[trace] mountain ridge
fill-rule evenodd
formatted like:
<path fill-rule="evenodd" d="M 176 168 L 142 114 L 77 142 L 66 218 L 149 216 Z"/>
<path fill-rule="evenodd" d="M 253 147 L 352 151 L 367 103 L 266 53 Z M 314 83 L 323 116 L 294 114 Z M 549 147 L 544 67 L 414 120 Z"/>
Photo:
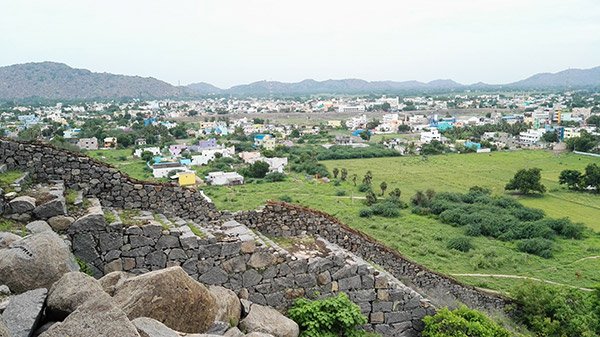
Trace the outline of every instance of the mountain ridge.
<path fill-rule="evenodd" d="M 201 82 L 193 83 L 186 86 L 176 86 L 152 77 L 145 77 L 95 72 L 85 69 L 73 68 L 63 63 L 47 62 L 26 63 L 0 67 L 0 99 L 27 99 L 31 98 L 54 99 L 97 99 L 134 98 L 147 99 L 170 98 L 187 98 L 211 95 L 254 95 L 259 96 L 276 95 L 333 94 L 353 94 L 417 92 L 425 93 L 430 92 L 457 91 L 463 90 L 564 89 L 587 87 L 600 87 L 600 66 L 587 69 L 569 69 L 554 73 L 538 73 L 519 81 L 506 84 L 488 84 L 481 82 L 465 85 L 450 79 L 439 79 L 427 82 L 411 80 L 405 81 L 368 81 L 354 78 L 321 80 L 307 79 L 298 82 L 260 81 L 232 86 L 227 89 L 219 88 L 209 83 Z"/>

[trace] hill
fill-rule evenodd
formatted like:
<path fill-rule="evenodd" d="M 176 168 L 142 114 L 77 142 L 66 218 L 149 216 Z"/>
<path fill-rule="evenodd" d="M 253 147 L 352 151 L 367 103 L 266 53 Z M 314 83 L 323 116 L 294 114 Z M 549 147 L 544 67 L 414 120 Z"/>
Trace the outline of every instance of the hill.
<path fill-rule="evenodd" d="M 177 97 L 188 91 L 154 78 L 146 77 L 118 75 L 106 73 L 95 73 L 88 70 L 72 68 L 62 63 L 46 62 L 30 63 L 0 67 L 0 99 L 25 99 L 30 98 L 53 99 L 85 99 L 108 98 L 154 98 Z"/>
<path fill-rule="evenodd" d="M 600 66 L 589 69 L 570 69 L 554 73 L 540 73 L 523 80 L 509 84 L 509 86 L 519 88 L 572 88 L 596 86 L 600 86 Z"/>

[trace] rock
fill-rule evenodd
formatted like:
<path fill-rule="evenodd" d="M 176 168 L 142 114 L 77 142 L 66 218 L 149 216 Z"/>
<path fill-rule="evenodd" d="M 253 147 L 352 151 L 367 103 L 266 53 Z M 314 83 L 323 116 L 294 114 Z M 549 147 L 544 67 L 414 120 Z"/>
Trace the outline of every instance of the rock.
<path fill-rule="evenodd" d="M 5 285 L 0 285 L 0 296 L 4 296 L 12 294 L 11 293 L 9 287 Z"/>
<path fill-rule="evenodd" d="M 17 214 L 30 213 L 35 209 L 36 205 L 36 200 L 29 196 L 20 196 L 16 197 L 9 202 L 8 213 L 11 214 Z"/>
<path fill-rule="evenodd" d="M 52 286 L 49 292 L 47 302 L 47 311 L 50 316 L 57 320 L 62 320 L 84 303 L 89 300 L 97 300 L 103 297 L 110 297 L 102 288 L 97 280 L 81 272 L 71 272 L 65 274 L 56 282 Z"/>
<path fill-rule="evenodd" d="M 0 315 L 0 337 L 12 337 L 10 332 L 3 321 L 2 317 Z"/>
<path fill-rule="evenodd" d="M 62 322 L 54 325 L 47 331 L 41 334 L 40 337 L 87 337 L 91 336 L 98 337 L 140 337 L 134 325 L 130 322 L 125 313 L 112 302 L 110 298 L 101 298 L 96 300 L 88 301 L 81 305 Z"/>
<path fill-rule="evenodd" d="M 240 323 L 240 329 L 249 332 L 261 332 L 270 334 L 276 337 L 297 337 L 299 334 L 299 325 L 292 320 L 284 316 L 276 310 L 271 308 L 256 304 L 251 304 L 249 314 Z"/>
<path fill-rule="evenodd" d="M 215 298 L 206 287 L 194 280 L 179 266 L 175 266 L 134 277 L 127 280 L 117 289 L 114 295 L 115 303 L 124 310 L 130 319 L 141 317 L 147 317 L 155 319 L 175 330 L 190 333 L 206 332 L 216 318 L 216 307 Z"/>
<path fill-rule="evenodd" d="M 56 198 L 38 206 L 34 209 L 33 213 L 36 218 L 45 220 L 55 216 L 63 215 L 67 215 L 66 207 L 66 203 L 64 197 L 60 197 Z"/>
<path fill-rule="evenodd" d="M 64 274 L 71 271 L 77 271 L 79 267 L 65 242 L 55 232 L 44 232 L 27 236 L 12 243 L 9 249 L 0 250 L 0 284 L 6 284 L 14 293 L 19 293 L 38 288 L 44 288 L 48 289 Z"/>
<path fill-rule="evenodd" d="M 60 215 L 49 218 L 47 221 L 54 231 L 66 231 L 69 227 L 69 226 L 76 220 L 72 217 L 61 215 Z"/>
<path fill-rule="evenodd" d="M 2 316 L 10 332 L 12 337 L 29 337 L 36 328 L 41 319 L 45 300 L 46 300 L 47 290 L 43 288 L 31 290 L 19 295 L 13 296 Z"/>
<path fill-rule="evenodd" d="M 162 323 L 158 321 L 151 318 L 143 317 L 139 317 L 131 321 L 137 329 L 137 330 L 141 337 L 179 337 L 179 334 Z"/>
<path fill-rule="evenodd" d="M 51 322 L 47 322 L 40 327 L 34 332 L 33 337 L 37 337 L 43 333 L 44 332 L 48 330 L 54 325 L 58 323 L 59 322 L 49 321 Z"/>
<path fill-rule="evenodd" d="M 0 232 L 0 249 L 4 249 L 9 247 L 9 245 L 13 242 L 21 239 L 21 237 L 15 234 L 8 232 Z"/>
<path fill-rule="evenodd" d="M 233 327 L 229 329 L 223 336 L 228 337 L 244 337 L 245 335 L 237 327 Z"/>
<path fill-rule="evenodd" d="M 212 334 L 221 336 L 229 329 L 231 325 L 229 323 L 221 321 L 215 321 L 211 326 L 207 332 L 207 334 Z"/>
<path fill-rule="evenodd" d="M 85 233 L 103 231 L 106 229 L 106 221 L 103 214 L 100 209 L 99 213 L 93 213 L 87 214 L 82 217 L 78 219 L 70 225 L 68 231 L 70 234 L 79 233 Z"/>
<path fill-rule="evenodd" d="M 99 279 L 99 282 L 104 291 L 111 296 L 113 296 L 117 288 L 121 286 L 131 275 L 125 272 L 120 271 L 116 271 L 108 274 Z"/>
<path fill-rule="evenodd" d="M 231 327 L 232 326 L 237 326 L 239 322 L 241 315 L 241 305 L 240 301 L 234 292 L 230 290 L 220 286 L 215 286 L 213 285 L 209 287 L 209 290 L 217 300 L 216 305 L 216 316 L 215 320 L 229 323 Z"/>
<path fill-rule="evenodd" d="M 35 234 L 36 233 L 41 233 L 47 231 L 53 231 L 52 229 L 46 221 L 40 221 L 42 220 L 38 221 L 33 221 L 26 225 L 26 229 L 30 232 Z"/>
<path fill-rule="evenodd" d="M 259 332 L 253 332 L 246 335 L 244 336 L 247 337 L 274 337 L 273 335 L 265 333 Z"/>
<path fill-rule="evenodd" d="M 272 253 L 262 252 L 256 252 L 251 255 L 251 256 L 248 262 L 249 266 L 255 269 L 262 269 L 267 267 L 271 265 L 275 262 L 275 258 Z"/>

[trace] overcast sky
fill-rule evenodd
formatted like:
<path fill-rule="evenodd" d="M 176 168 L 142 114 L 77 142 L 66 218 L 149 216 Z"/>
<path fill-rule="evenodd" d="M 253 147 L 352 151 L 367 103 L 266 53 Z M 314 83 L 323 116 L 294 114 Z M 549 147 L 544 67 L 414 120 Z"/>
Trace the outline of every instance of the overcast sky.
<path fill-rule="evenodd" d="M 373 80 L 413 80 L 428 81 L 440 78 L 450 78 L 463 83 L 482 81 L 489 83 L 504 83 L 518 80 L 538 72 L 554 72 L 570 68 L 588 68 L 600 65 L 600 0 L 257 0 L 37 0 L 1 0 L 0 13 L 0 65 L 44 61 L 54 61 L 94 71 L 155 77 L 173 84 L 205 81 L 223 87 L 260 80 L 297 81 L 308 78 L 319 80 L 350 78 Z"/>

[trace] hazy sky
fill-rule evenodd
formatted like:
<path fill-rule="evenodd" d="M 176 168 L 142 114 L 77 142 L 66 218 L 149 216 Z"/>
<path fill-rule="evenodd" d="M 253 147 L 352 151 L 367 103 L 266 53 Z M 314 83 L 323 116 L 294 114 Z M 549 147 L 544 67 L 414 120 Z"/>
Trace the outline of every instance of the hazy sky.
<path fill-rule="evenodd" d="M 553 72 L 569 68 L 588 68 L 600 65 L 600 0 L 257 0 L 37 0 L 2 0 L 0 11 L 0 65 L 39 61 L 54 61 L 94 71 L 155 77 L 174 84 L 204 81 L 223 87 L 260 80 L 298 81 L 306 78 L 323 79 L 359 78 L 370 80 L 415 80 L 428 81 L 440 78 L 451 78 L 463 83 L 477 82 L 502 83 L 518 80 L 538 72 Z"/>

